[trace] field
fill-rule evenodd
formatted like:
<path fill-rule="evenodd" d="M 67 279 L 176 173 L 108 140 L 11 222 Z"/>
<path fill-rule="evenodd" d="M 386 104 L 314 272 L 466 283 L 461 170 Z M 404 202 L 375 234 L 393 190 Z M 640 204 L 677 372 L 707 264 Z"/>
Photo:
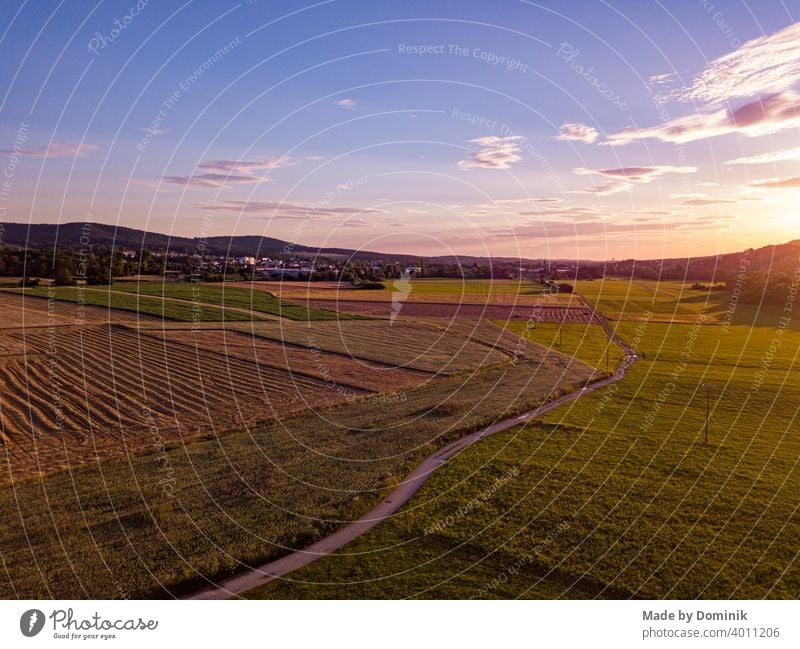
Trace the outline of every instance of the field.
<path fill-rule="evenodd" d="M 495 280 L 411 279 L 409 284 L 402 286 L 405 302 L 458 303 L 483 305 L 532 306 L 539 304 L 550 304 L 569 305 L 572 301 L 569 295 L 551 295 L 545 292 L 544 287 L 529 280 Z M 254 290 L 268 291 L 287 300 L 300 300 L 391 301 L 392 295 L 398 290 L 393 280 L 384 280 L 384 290 L 361 290 L 351 285 L 332 282 L 292 282 L 266 281 L 235 283 L 235 286 L 252 286 Z"/>
<path fill-rule="evenodd" d="M 328 409 L 238 431 L 165 445 L 153 437 L 150 450 L 34 480 L 21 481 L 0 493 L 0 545 L 3 549 L 4 570 L 0 573 L 0 597 L 166 597 L 206 584 L 204 577 L 219 578 L 232 574 L 240 565 L 261 562 L 309 544 L 367 510 L 419 460 L 441 444 L 495 420 L 525 410 L 550 396 L 573 390 L 591 375 L 590 368 L 562 356 L 559 364 L 526 360 L 474 374 L 444 378 L 398 393 L 361 398 Z M 24 517 L 20 518 L 19 502 L 26 503 Z"/>
<path fill-rule="evenodd" d="M 211 347 L 167 344 L 164 340 L 109 326 L 59 327 L 4 334 L 26 353 L 0 357 L 0 380 L 4 386 L 0 408 L 2 427 L 0 440 L 9 461 L 2 481 L 68 467 L 153 446 L 153 430 L 164 440 L 188 439 L 196 435 L 228 430 L 341 400 L 346 396 L 331 390 L 322 378 L 284 371 L 252 361 L 233 359 Z M 365 390 L 350 384 L 348 394 L 366 394 Z"/>
<path fill-rule="evenodd" d="M 247 329 L 256 335 L 307 348 L 317 347 L 323 350 L 356 358 L 383 363 L 395 367 L 409 368 L 429 372 L 450 374 L 510 362 L 510 356 L 490 346 L 459 338 L 426 324 L 403 322 L 391 323 L 383 320 L 371 322 L 311 323 L 282 323 L 253 325 Z"/>
<path fill-rule="evenodd" d="M 474 304 L 452 300 L 439 302 L 403 302 L 397 312 L 401 318 L 438 318 L 442 319 L 461 318 L 482 318 L 494 320 L 527 320 L 535 316 L 540 321 L 559 322 L 590 322 L 592 318 L 591 310 L 579 305 L 569 306 L 557 306 Z M 325 309 L 338 309 L 346 313 L 368 317 L 389 318 L 394 311 L 392 301 L 366 300 L 361 301 L 325 299 L 312 299 L 302 303 L 310 308 Z"/>
<path fill-rule="evenodd" d="M 42 287 L 13 290 L 30 297 L 51 298 L 56 300 L 105 307 L 111 309 L 129 311 L 173 321 L 185 322 L 256 321 L 284 318 L 295 320 L 324 320 L 351 319 L 348 315 L 329 310 L 311 308 L 287 302 L 263 291 L 252 291 L 242 288 L 227 288 L 224 284 L 133 282 L 124 282 L 108 287 Z"/>
<path fill-rule="evenodd" d="M 599 370 L 605 371 L 607 361 L 610 372 L 619 365 L 625 355 L 620 348 L 609 340 L 601 326 L 597 324 L 576 324 L 568 323 L 563 325 L 549 322 L 538 322 L 534 328 L 528 322 L 512 321 L 498 321 L 497 324 L 505 327 L 512 332 L 544 347 L 578 359 Z"/>
<path fill-rule="evenodd" d="M 800 537 L 800 426 L 797 419 L 800 396 L 800 374 L 797 363 L 800 334 L 796 323 L 784 330 L 775 314 L 763 313 L 754 326 L 722 324 L 718 304 L 679 314 L 679 321 L 694 313 L 694 324 L 641 320 L 647 310 L 667 316 L 674 307 L 674 295 L 662 294 L 653 305 L 652 294 L 638 303 L 610 296 L 630 318 L 616 324 L 618 331 L 641 355 L 622 382 L 548 414 L 542 420 L 501 433 L 471 447 L 444 465 L 399 513 L 336 554 L 246 595 L 252 597 L 594 598 L 795 598 L 800 589 L 796 539 Z M 703 444 L 707 393 L 710 382 L 710 444 Z"/>
<path fill-rule="evenodd" d="M 599 376 L 621 359 L 591 311 L 575 298 L 551 308 L 577 317 L 549 322 L 530 307 L 517 318 L 488 320 L 489 307 L 453 317 L 453 302 L 417 303 L 421 314 L 408 313 L 406 301 L 397 320 L 292 321 L 267 311 L 271 306 L 217 284 L 202 295 L 207 308 L 242 314 L 246 321 L 179 322 L 87 305 L 85 324 L 75 325 L 76 304 L 25 298 L 30 314 L 0 316 L 4 390 L 0 403 L 11 486 L 0 491 L 0 597 L 166 597 L 189 592 L 205 583 L 305 547 L 367 511 L 419 461 L 448 441 L 572 390 Z M 611 324 L 640 356 L 621 382 L 471 446 L 439 468 L 403 510 L 338 553 L 250 593 L 247 597 L 680 597 L 794 597 L 800 588 L 795 541 L 800 534 L 797 405 L 800 401 L 798 326 L 780 328 L 776 311 L 739 308 L 728 326 L 726 294 L 691 291 L 680 283 L 588 281 L 586 302 L 615 317 Z M 185 299 L 151 286 L 140 299 L 155 299 L 162 310 Z M 453 296 L 454 282 L 431 283 L 428 292 Z M 529 286 L 506 283 L 496 293 L 510 299 Z M 703 444 L 707 394 L 711 411 L 710 444 Z M 61 409 L 53 407 L 53 376 L 59 382 Z M 10 312 L 21 295 L 0 294 Z M 339 286 L 317 287 L 339 295 Z"/>

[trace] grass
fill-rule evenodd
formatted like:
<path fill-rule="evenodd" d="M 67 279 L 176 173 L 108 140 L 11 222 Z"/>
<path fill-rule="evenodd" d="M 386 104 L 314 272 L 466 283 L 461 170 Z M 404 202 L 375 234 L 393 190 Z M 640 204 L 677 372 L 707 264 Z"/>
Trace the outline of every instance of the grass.
<path fill-rule="evenodd" d="M 594 324 L 564 323 L 566 324 L 538 322 L 534 329 L 526 321 L 493 321 L 497 324 L 531 341 L 544 346 L 552 350 L 580 360 L 597 369 L 606 371 L 606 355 L 608 351 L 608 359 L 611 372 L 625 356 L 619 346 L 609 341 L 601 326 Z"/>
<path fill-rule="evenodd" d="M 644 355 L 614 389 L 596 392 L 546 415 L 542 420 L 499 434 L 470 447 L 439 469 L 402 511 L 341 551 L 287 577 L 250 592 L 248 597 L 381 598 L 607 597 L 626 598 L 795 598 L 800 588 L 797 547 L 800 530 L 797 495 L 800 491 L 800 426 L 796 420 L 800 398 L 800 372 L 797 365 L 800 334 L 796 327 L 777 335 L 774 320 L 771 327 L 672 324 L 623 322 L 619 332 Z M 713 382 L 710 444 L 703 445 L 706 398 L 703 383 Z M 763 358 L 776 338 L 783 340 L 764 377 L 758 374 Z"/>
<path fill-rule="evenodd" d="M 24 294 L 31 297 L 52 298 L 57 300 L 135 312 L 144 315 L 149 315 L 172 321 L 189 322 L 248 321 L 263 319 L 249 314 L 215 307 L 139 295 L 80 288 L 76 287 L 38 287 L 24 289 Z"/>
<path fill-rule="evenodd" d="M 152 438 L 152 450 L 21 482 L 0 492 L 0 598 L 66 598 L 165 597 L 205 584 L 200 575 L 219 578 L 235 573 L 241 562 L 251 565 L 272 559 L 324 537 L 346 521 L 364 513 L 418 461 L 446 441 L 541 402 L 547 394 L 570 391 L 585 380 L 590 371 L 561 357 L 559 363 L 526 361 L 481 373 L 444 379 L 379 400 L 366 399 L 270 424 L 164 448 L 156 432 Z"/>
<path fill-rule="evenodd" d="M 241 288 L 227 288 L 218 284 L 160 283 L 138 283 L 128 282 L 105 287 L 41 287 L 24 289 L 26 295 L 36 297 L 52 297 L 58 300 L 130 311 L 180 322 L 212 322 L 229 321 L 244 322 L 266 320 L 258 314 L 283 317 L 293 320 L 349 320 L 355 317 L 323 309 L 310 308 L 281 300 L 269 293 Z"/>
<path fill-rule="evenodd" d="M 648 318 L 676 322 L 680 321 L 691 322 L 700 314 L 710 314 L 722 311 L 722 305 L 727 303 L 729 296 L 725 291 L 697 291 L 690 288 L 692 282 L 643 280 L 607 277 L 599 280 L 574 282 L 575 291 L 583 296 L 588 303 L 596 307 L 608 317 L 614 319 L 637 320 Z"/>
<path fill-rule="evenodd" d="M 228 287 L 219 283 L 195 283 L 135 283 L 115 284 L 110 287 L 112 291 L 123 291 L 135 294 L 191 301 L 223 307 L 228 310 L 241 309 L 300 321 L 315 320 L 340 320 L 353 319 L 353 317 L 333 311 L 306 307 L 282 300 L 268 292 L 239 287 Z"/>

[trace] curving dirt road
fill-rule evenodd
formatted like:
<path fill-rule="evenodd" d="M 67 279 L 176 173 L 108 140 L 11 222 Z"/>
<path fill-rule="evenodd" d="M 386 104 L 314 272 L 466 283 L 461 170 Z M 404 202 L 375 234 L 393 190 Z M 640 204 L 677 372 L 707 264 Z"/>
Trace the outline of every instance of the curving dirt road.
<path fill-rule="evenodd" d="M 540 406 L 521 415 L 498 422 L 484 429 L 467 435 L 447 445 L 425 459 L 381 502 L 368 513 L 331 535 L 308 547 L 233 577 L 221 581 L 184 598 L 201 600 L 224 599 L 262 585 L 312 563 L 318 559 L 344 546 L 389 517 L 407 502 L 441 464 L 480 439 L 505 430 L 542 415 L 563 405 L 620 380 L 637 358 L 636 352 L 616 335 L 607 319 L 590 305 L 586 305 L 600 321 L 609 339 L 625 351 L 625 358 L 612 376 L 595 381 L 576 391 Z"/>

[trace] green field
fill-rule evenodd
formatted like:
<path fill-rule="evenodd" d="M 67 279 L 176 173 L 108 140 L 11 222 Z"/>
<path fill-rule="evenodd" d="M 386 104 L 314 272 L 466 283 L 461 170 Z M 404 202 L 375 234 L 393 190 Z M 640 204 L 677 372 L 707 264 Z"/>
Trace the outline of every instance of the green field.
<path fill-rule="evenodd" d="M 777 320 L 769 327 L 705 325 L 623 322 L 618 332 L 643 354 L 623 381 L 550 413 L 541 421 L 507 431 L 472 446 L 441 468 L 400 513 L 345 548 L 288 577 L 249 593 L 250 597 L 395 598 L 411 597 L 460 598 L 484 597 L 795 598 L 800 590 L 797 543 L 800 533 L 800 425 L 797 420 L 800 397 L 800 332 L 796 326 L 778 335 Z M 710 444 L 703 444 L 707 383 L 712 384 Z M 765 374 L 760 364 L 777 337 L 782 341 Z"/>
<path fill-rule="evenodd" d="M 117 292 L 109 292 L 104 290 L 82 289 L 75 287 L 39 287 L 24 289 L 24 295 L 42 298 L 53 298 L 57 300 L 134 312 L 173 321 L 186 322 L 250 321 L 262 319 L 245 313 L 208 306 L 172 300 L 163 300 L 155 297 Z"/>
<path fill-rule="evenodd" d="M 596 307 L 609 318 L 633 320 L 649 317 L 662 320 L 691 322 L 696 316 L 702 313 L 712 316 L 715 312 L 719 312 L 728 299 L 728 293 L 724 291 L 691 290 L 692 282 L 643 280 L 607 277 L 603 279 L 575 282 L 575 291 L 583 296 L 589 304 Z"/>
<path fill-rule="evenodd" d="M 601 326 L 596 324 L 558 323 L 537 322 L 534 329 L 528 321 L 495 321 L 495 323 L 531 341 L 563 354 L 576 358 L 601 371 L 606 371 L 606 355 L 608 351 L 608 364 L 611 372 L 622 361 L 624 354 L 620 347 L 609 340 Z"/>
<path fill-rule="evenodd" d="M 544 287 L 536 282 L 528 280 L 499 280 L 477 279 L 422 279 L 411 279 L 412 290 L 420 293 L 457 295 L 462 294 L 487 295 L 539 295 L 544 293 Z M 387 290 L 393 290 L 391 281 L 386 281 Z"/>
<path fill-rule="evenodd" d="M 280 299 L 268 292 L 238 287 L 226 287 L 224 283 L 163 283 L 115 284 L 110 289 L 114 291 L 123 291 L 136 294 L 192 301 L 219 306 L 227 310 L 239 309 L 301 321 L 314 320 L 340 320 L 351 319 L 355 317 L 323 309 L 309 308 Z"/>
<path fill-rule="evenodd" d="M 187 322 L 256 321 L 267 319 L 258 315 L 285 317 L 292 320 L 347 320 L 355 317 L 323 309 L 309 308 L 282 300 L 267 292 L 238 288 L 226 288 L 221 284 L 157 283 L 138 283 L 127 282 L 105 287 L 42 287 L 23 289 L 26 295 L 45 298 L 52 297 L 58 300 L 130 311 L 174 321 Z"/>

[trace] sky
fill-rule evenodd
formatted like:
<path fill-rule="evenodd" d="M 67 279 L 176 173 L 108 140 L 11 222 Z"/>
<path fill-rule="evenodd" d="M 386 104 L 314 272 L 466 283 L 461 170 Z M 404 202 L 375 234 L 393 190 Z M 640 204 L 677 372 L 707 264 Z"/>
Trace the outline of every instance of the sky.
<path fill-rule="evenodd" d="M 467 0 L 187 1 L 117 0 L 101 2 L 0 2 L 0 222 L 49 223 L 93 221 L 185 236 L 261 234 L 307 245 L 430 255 L 452 254 L 574 259 L 655 258 L 715 254 L 800 238 L 800 0 L 591 0 L 555 1 Z"/>

